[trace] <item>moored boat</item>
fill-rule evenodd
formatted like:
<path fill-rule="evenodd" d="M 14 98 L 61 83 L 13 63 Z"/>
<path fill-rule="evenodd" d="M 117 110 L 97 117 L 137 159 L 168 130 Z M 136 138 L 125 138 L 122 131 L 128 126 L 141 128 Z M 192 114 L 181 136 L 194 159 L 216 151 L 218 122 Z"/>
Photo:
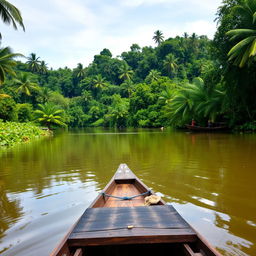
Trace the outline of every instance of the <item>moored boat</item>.
<path fill-rule="evenodd" d="M 227 126 L 223 126 L 209 127 L 203 127 L 201 126 L 189 125 L 187 123 L 186 128 L 192 131 L 205 132 L 212 132 L 223 131 L 228 130 L 228 127 Z"/>
<path fill-rule="evenodd" d="M 121 164 L 112 179 L 104 189 L 86 210 L 77 222 L 71 229 L 65 237 L 52 253 L 51 256 L 113 255 L 151 255 L 162 254 L 177 255 L 200 256 L 215 256 L 220 254 L 195 231 L 179 214 L 171 205 L 167 205 L 161 198 L 157 198 L 152 190 L 151 190 L 130 170 L 126 164 Z"/>

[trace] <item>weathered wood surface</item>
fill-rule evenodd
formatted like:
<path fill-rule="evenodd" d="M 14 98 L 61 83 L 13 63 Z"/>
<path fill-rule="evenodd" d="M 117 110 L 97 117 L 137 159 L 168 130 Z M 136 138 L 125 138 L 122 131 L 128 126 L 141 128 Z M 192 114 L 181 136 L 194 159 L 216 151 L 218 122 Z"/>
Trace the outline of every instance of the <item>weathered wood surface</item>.
<path fill-rule="evenodd" d="M 196 237 L 196 233 L 192 230 L 188 224 L 177 212 L 172 206 L 167 205 L 163 206 L 137 207 L 96 208 L 91 208 L 86 210 L 79 222 L 69 237 L 69 244 L 78 246 L 83 245 L 109 244 L 122 242 L 125 243 L 145 243 L 145 241 L 152 243 L 163 242 L 163 241 L 170 242 L 194 241 Z M 128 229 L 127 226 L 133 226 L 133 229 Z"/>
<path fill-rule="evenodd" d="M 144 196 L 137 196 L 139 197 L 134 198 L 131 200 L 124 200 L 111 197 L 105 197 L 106 203 L 105 203 L 104 207 L 128 207 L 143 206 L 144 204 Z M 136 187 L 134 184 L 116 184 L 116 185 L 114 189 L 111 194 L 111 195 L 120 197 L 127 196 L 128 197 L 141 194 L 141 193 Z"/>
<path fill-rule="evenodd" d="M 120 164 L 114 176 L 114 178 L 116 181 L 121 180 L 129 180 L 134 179 L 137 177 L 134 174 L 129 168 L 126 164 Z"/>

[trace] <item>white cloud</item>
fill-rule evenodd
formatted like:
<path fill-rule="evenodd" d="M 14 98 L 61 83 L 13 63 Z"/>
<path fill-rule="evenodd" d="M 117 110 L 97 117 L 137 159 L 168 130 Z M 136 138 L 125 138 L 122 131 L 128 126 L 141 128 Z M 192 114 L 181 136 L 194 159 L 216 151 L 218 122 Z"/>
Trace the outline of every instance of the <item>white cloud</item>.
<path fill-rule="evenodd" d="M 179 1 L 177 0 L 122 0 L 119 2 L 123 5 L 131 7 L 137 7 L 141 5 L 154 5 L 164 3 L 171 3 Z"/>
<path fill-rule="evenodd" d="M 65 18 L 67 22 L 70 22 L 74 21 L 80 24 L 88 26 L 92 26 L 96 22 L 97 18 L 96 14 L 81 1 L 77 0 L 71 0 L 73 1 L 67 0 L 52 0 L 52 3 L 56 6 L 56 10 L 57 10 L 62 13 L 63 17 L 64 20 Z"/>
<path fill-rule="evenodd" d="M 196 5 L 200 7 L 201 10 L 201 8 L 208 9 L 212 10 L 212 8 L 216 8 L 220 5 L 221 1 L 222 0 L 189 0 L 191 1 L 185 0 L 120 0 L 120 4 L 125 6 L 132 7 L 137 7 L 143 5 L 147 6 L 154 5 L 166 4 L 170 5 L 175 4 L 179 4 L 179 6 L 184 8 L 185 9 L 189 7 L 189 6 Z"/>
<path fill-rule="evenodd" d="M 160 29 L 164 34 L 166 38 L 181 35 L 185 32 L 201 34 L 205 34 L 212 37 L 215 31 L 215 26 L 213 19 L 221 0 L 134 0 L 109 0 L 107 1 L 96 0 L 12 0 L 12 3 L 18 7 L 22 12 L 27 32 L 15 31 L 10 27 L 3 25 L 1 30 L 3 37 L 3 45 L 10 45 L 16 52 L 20 52 L 26 55 L 32 52 L 36 53 L 49 63 L 49 66 L 56 68 L 66 66 L 75 67 L 78 62 L 88 65 L 93 60 L 93 56 L 98 53 L 104 48 L 109 48 L 114 55 L 119 55 L 124 51 L 128 50 L 133 43 L 137 43 L 141 46 L 150 45 L 154 45 L 152 38 L 154 31 Z"/>
<path fill-rule="evenodd" d="M 208 35 L 208 37 L 213 38 L 213 36 L 216 30 L 216 27 L 214 23 L 212 22 L 207 21 L 203 20 L 199 20 L 197 21 L 186 23 L 184 27 L 185 28 L 184 32 L 185 31 L 191 34 L 194 32 L 199 35 Z"/>

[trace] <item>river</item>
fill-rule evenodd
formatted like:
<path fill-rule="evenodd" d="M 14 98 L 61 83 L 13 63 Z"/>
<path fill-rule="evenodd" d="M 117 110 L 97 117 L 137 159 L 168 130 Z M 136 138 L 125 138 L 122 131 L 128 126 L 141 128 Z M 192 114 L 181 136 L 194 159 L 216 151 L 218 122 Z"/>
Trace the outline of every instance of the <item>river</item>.
<path fill-rule="evenodd" d="M 49 254 L 66 232 L 103 188 L 115 172 L 120 163 L 125 163 L 151 188 L 162 196 L 164 200 L 172 204 L 186 220 L 224 255 L 256 255 L 256 134 L 198 134 L 186 132 L 162 131 L 158 129 L 136 129 L 124 130 L 84 129 L 57 133 L 54 137 L 9 149 L 0 151 L 0 255 L 5 256 L 43 256 Z"/>

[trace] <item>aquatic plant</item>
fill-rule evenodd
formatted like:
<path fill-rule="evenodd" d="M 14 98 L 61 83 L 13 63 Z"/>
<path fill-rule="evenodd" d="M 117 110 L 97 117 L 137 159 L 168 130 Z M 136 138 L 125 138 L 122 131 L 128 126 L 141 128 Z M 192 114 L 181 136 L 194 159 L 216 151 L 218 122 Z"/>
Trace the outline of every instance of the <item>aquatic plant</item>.
<path fill-rule="evenodd" d="M 3 147 L 7 146 L 7 147 L 16 145 L 17 144 L 23 143 L 46 136 L 50 135 L 49 131 L 44 131 L 35 125 L 31 123 L 26 123 L 8 122 L 4 122 L 0 120 L 0 148 Z"/>

